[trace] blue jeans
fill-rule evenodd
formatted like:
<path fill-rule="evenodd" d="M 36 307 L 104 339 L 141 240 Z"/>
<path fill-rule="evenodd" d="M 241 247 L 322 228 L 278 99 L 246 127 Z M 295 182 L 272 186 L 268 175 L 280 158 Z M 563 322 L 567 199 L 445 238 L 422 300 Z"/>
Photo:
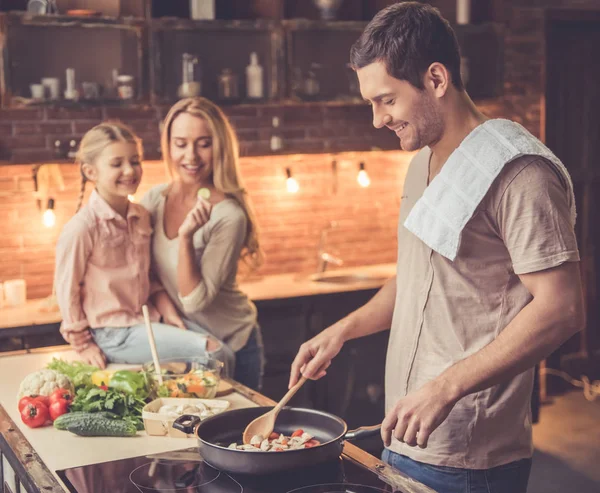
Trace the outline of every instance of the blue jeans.
<path fill-rule="evenodd" d="M 108 362 L 126 364 L 142 364 L 153 361 L 146 328 L 143 323 L 129 327 L 113 327 L 90 329 L 96 343 L 106 356 Z M 203 339 L 200 335 L 210 335 L 210 333 L 195 323 L 184 319 L 185 324 L 188 330 L 183 330 L 177 327 L 160 323 L 153 323 L 152 326 L 158 355 L 160 359 L 177 358 L 192 358 L 206 354 L 204 350 Z M 221 342 L 221 348 L 208 354 L 224 363 L 223 376 L 230 376 L 234 373 L 234 369 L 236 357 L 231 349 L 225 343 Z"/>
<path fill-rule="evenodd" d="M 250 388 L 258 391 L 262 386 L 262 381 L 264 365 L 264 349 L 262 339 L 261 328 L 257 326 L 252 332 L 245 346 L 235 353 L 235 368 L 234 379 Z"/>
<path fill-rule="evenodd" d="M 382 455 L 382 460 L 412 478 L 430 487 L 438 493 L 526 493 L 531 466 L 531 459 L 523 459 L 486 470 L 477 470 L 456 468 L 444 466 L 436 466 L 416 461 L 385 448 Z"/>

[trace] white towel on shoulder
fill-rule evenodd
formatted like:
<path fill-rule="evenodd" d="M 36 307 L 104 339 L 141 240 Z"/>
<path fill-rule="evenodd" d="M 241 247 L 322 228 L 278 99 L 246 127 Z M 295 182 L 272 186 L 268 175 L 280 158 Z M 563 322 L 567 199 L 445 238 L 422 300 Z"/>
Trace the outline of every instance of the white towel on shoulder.
<path fill-rule="evenodd" d="M 452 261 L 456 258 L 460 245 L 462 231 L 496 178 L 506 164 L 521 156 L 528 155 L 539 155 L 553 163 L 565 178 L 571 198 L 571 221 L 575 224 L 576 215 L 572 181 L 564 165 L 549 149 L 523 127 L 517 123 L 503 119 L 491 119 L 475 128 L 449 157 L 439 174 L 435 177 L 412 209 L 403 225 L 435 251 Z"/>

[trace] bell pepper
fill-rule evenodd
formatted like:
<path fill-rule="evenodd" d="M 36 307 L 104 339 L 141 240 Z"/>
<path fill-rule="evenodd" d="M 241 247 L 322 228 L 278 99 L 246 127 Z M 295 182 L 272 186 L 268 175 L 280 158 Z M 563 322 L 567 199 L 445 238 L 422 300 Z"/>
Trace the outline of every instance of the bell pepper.
<path fill-rule="evenodd" d="M 92 384 L 99 387 L 102 386 L 106 386 L 109 384 L 114 372 L 109 370 L 99 370 L 92 373 L 91 378 Z"/>
<path fill-rule="evenodd" d="M 110 379 L 108 386 L 110 388 L 134 395 L 141 399 L 146 399 L 149 394 L 149 389 L 148 380 L 145 374 L 126 370 L 115 371 Z"/>

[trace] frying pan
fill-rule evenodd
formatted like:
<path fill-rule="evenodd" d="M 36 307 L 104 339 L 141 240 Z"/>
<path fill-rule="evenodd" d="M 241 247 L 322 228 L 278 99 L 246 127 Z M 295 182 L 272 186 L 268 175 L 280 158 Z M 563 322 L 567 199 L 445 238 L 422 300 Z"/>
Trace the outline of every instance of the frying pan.
<path fill-rule="evenodd" d="M 300 408 L 286 407 L 281 410 L 276 422 L 275 431 L 288 436 L 300 428 L 322 443 L 309 449 L 289 450 L 282 452 L 245 451 L 226 448 L 233 442 L 241 444 L 243 430 L 254 419 L 272 409 L 272 407 L 255 407 L 223 412 L 200 422 L 200 417 L 189 415 L 182 415 L 174 421 L 173 427 L 186 433 L 197 435 L 199 453 L 206 462 L 217 469 L 232 473 L 243 474 L 271 474 L 302 467 L 308 467 L 339 458 L 342 452 L 344 440 L 374 436 L 380 433 L 380 425 L 359 428 L 348 432 L 346 422 L 335 415 L 316 410 Z"/>

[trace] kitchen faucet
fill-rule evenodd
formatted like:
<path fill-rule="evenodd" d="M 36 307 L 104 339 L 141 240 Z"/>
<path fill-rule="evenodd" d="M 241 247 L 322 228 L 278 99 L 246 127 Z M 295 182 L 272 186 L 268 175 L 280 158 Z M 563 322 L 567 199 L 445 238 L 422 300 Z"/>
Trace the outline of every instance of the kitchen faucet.
<path fill-rule="evenodd" d="M 336 256 L 332 255 L 325 251 L 325 247 L 327 236 L 329 231 L 337 226 L 337 221 L 330 221 L 322 230 L 320 236 L 319 246 L 317 256 L 317 272 L 322 273 L 326 271 L 327 267 L 330 263 L 339 266 L 343 265 L 343 260 Z"/>

